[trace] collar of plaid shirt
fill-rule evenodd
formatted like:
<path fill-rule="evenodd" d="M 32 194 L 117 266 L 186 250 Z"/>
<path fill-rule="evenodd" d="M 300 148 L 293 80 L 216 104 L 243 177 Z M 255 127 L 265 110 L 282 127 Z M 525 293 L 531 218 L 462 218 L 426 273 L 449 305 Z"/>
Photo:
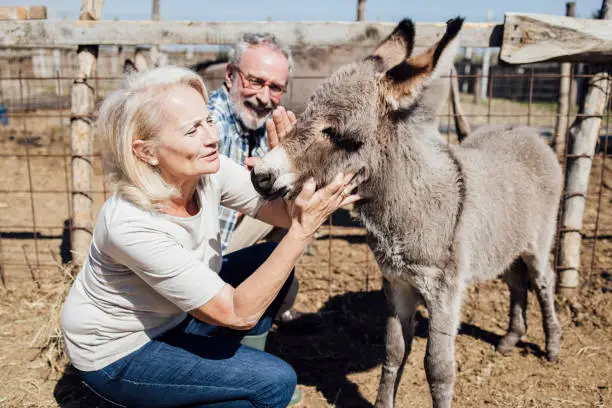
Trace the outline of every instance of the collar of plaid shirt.
<path fill-rule="evenodd" d="M 250 156 L 261 157 L 269 150 L 265 126 L 253 131 L 245 127 L 233 112 L 229 100 L 229 91 L 225 84 L 212 92 L 209 97 L 209 108 L 216 124 L 219 136 L 219 153 L 224 155 L 244 166 L 245 159 Z M 240 215 L 237 211 L 221 206 L 219 210 L 220 226 L 220 238 L 223 254 L 227 248 L 232 234 Z"/>

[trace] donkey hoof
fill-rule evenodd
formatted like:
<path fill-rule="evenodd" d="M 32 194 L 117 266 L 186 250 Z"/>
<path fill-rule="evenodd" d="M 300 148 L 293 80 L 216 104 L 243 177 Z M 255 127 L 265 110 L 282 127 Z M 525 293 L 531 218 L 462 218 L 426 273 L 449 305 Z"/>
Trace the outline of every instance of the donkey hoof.
<path fill-rule="evenodd" d="M 548 351 L 547 354 L 547 360 L 552 363 L 558 363 L 559 361 L 559 352 L 557 351 Z"/>
<path fill-rule="evenodd" d="M 514 349 L 514 347 L 512 346 L 505 346 L 499 345 L 496 347 L 496 351 L 505 357 L 509 356 L 513 353 Z"/>
<path fill-rule="evenodd" d="M 497 351 L 504 356 L 508 356 L 513 352 L 516 345 L 520 340 L 520 336 L 512 335 L 506 335 L 501 338 L 496 348 Z"/>

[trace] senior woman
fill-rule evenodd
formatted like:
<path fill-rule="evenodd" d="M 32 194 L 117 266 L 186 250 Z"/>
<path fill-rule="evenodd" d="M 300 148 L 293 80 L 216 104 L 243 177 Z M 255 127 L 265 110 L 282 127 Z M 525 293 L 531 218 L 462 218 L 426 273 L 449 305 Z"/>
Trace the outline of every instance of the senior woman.
<path fill-rule="evenodd" d="M 207 107 L 207 93 L 201 78 L 192 71 L 176 67 L 162 67 L 134 75 L 102 103 L 98 121 L 98 136 L 103 146 L 105 170 L 116 187 L 116 192 L 102 207 L 94 232 L 89 254 L 66 299 L 62 313 L 62 326 L 67 354 L 87 385 L 102 397 L 122 406 L 165 407 L 189 406 L 226 407 L 284 407 L 289 402 L 296 384 L 296 375 L 292 368 L 279 358 L 241 343 L 244 337 L 267 332 L 287 290 L 294 265 L 316 230 L 334 209 L 360 199 L 350 194 L 350 175 L 339 174 L 331 184 L 317 190 L 312 181 L 307 182 L 295 200 L 263 202 L 251 185 L 249 172 L 218 154 L 216 130 Z M 248 248 L 222 258 L 219 237 L 218 208 L 220 203 L 274 225 L 289 228 L 281 243 Z"/>

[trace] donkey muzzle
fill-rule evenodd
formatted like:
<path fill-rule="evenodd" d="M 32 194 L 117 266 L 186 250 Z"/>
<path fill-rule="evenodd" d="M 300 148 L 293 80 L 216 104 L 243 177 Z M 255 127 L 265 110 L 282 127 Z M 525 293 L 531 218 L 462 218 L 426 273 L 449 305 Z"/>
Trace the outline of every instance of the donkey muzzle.
<path fill-rule="evenodd" d="M 262 169 L 256 166 L 251 172 L 251 181 L 256 191 L 262 196 L 267 198 L 272 192 L 276 176 L 275 172 L 270 169 Z"/>
<path fill-rule="evenodd" d="M 265 155 L 262 159 L 251 171 L 251 181 L 256 191 L 263 197 L 268 200 L 272 200 L 279 197 L 287 195 L 293 189 L 294 175 L 290 169 L 289 161 L 282 148 L 277 147 Z"/>
<path fill-rule="evenodd" d="M 273 169 L 267 169 L 256 166 L 251 172 L 251 181 L 255 189 L 261 196 L 267 200 L 273 200 L 280 197 L 288 196 L 292 189 L 292 183 L 283 182 L 284 179 L 288 179 L 287 175 L 278 177 L 278 171 Z"/>

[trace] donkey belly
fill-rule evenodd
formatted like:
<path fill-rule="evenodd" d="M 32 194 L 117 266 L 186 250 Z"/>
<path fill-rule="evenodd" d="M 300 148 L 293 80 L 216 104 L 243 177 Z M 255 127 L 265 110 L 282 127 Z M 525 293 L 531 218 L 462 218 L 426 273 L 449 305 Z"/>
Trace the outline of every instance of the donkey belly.
<path fill-rule="evenodd" d="M 471 149 L 459 149 L 458 154 L 466 175 L 466 204 L 458 238 L 461 242 L 461 248 L 469 253 L 471 274 L 475 280 L 494 277 L 503 272 L 516 258 L 543 239 L 542 235 L 555 221 L 561 183 L 560 167 L 551 150 L 528 129 L 518 128 L 513 132 L 498 134 L 492 129 L 483 129 L 469 145 Z"/>

